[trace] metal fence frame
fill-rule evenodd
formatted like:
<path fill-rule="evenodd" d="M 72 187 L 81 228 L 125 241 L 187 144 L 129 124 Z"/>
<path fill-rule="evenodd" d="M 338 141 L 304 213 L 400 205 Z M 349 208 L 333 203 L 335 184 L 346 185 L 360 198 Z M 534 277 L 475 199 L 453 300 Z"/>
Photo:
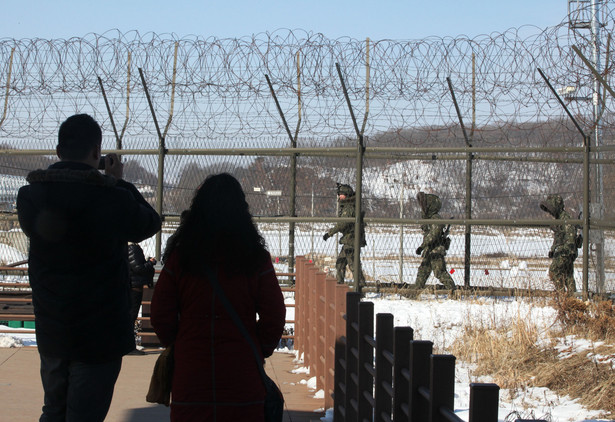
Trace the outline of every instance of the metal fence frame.
<path fill-rule="evenodd" d="M 364 158 L 379 158 L 383 157 L 412 160 L 466 160 L 499 160 L 499 155 L 506 154 L 505 160 L 527 161 L 529 155 L 544 153 L 561 153 L 577 155 L 579 157 L 562 159 L 559 162 L 576 163 L 583 163 L 583 218 L 563 221 L 544 219 L 520 219 L 516 220 L 494 219 L 472 219 L 471 215 L 463 219 L 442 219 L 441 224 L 461 225 L 466 227 L 466 247 L 464 267 L 466 275 L 465 286 L 469 287 L 471 232 L 471 226 L 543 227 L 567 224 L 573 224 L 583 228 L 583 292 L 586 297 L 589 292 L 588 283 L 589 259 L 589 229 L 615 229 L 615 221 L 593 219 L 590 213 L 589 176 L 590 164 L 613 164 L 613 160 L 594 160 L 590 154 L 600 151 L 614 151 L 615 147 L 608 146 L 590 149 L 587 141 L 583 147 L 513 148 L 482 147 L 436 148 L 397 148 L 363 147 L 359 139 L 356 149 L 347 147 L 331 148 L 233 149 L 166 149 L 161 156 L 158 150 L 107 150 L 103 153 L 117 153 L 123 155 L 158 155 L 163 162 L 167 155 L 289 156 L 315 156 L 348 157 L 356 156 L 358 161 Z M 298 223 L 321 223 L 354 222 L 356 231 L 363 222 L 372 224 L 393 225 L 414 225 L 429 224 L 431 220 L 392 217 L 388 218 L 361 218 L 362 185 L 357 182 L 356 191 L 357 214 L 355 218 L 329 217 L 306 217 L 293 215 L 280 217 L 253 217 L 257 223 L 280 223 L 289 225 L 289 272 L 294 271 L 294 225 Z M 55 155 L 55 150 L 21 150 L 5 149 L 0 151 L 1 155 Z M 164 166 L 159 166 L 159 180 L 157 210 L 162 213 L 162 203 L 164 196 Z M 471 201 L 472 187 L 472 177 L 467 179 L 466 201 Z M 178 222 L 180 217 L 162 214 L 163 222 Z M 156 244 L 156 254 L 160 257 L 161 247 L 161 237 L 159 232 Z M 534 162 L 554 162 L 553 157 L 542 160 L 538 157 L 531 157 Z M 16 215 L 0 215 L 0 220 L 16 220 Z M 355 250 L 357 254 L 356 265 L 360 265 L 360 247 L 356 245 Z M 294 210 L 295 195 L 290 195 L 290 210 Z M 292 175 L 296 173 L 296 160 L 289 170 Z M 291 192 L 295 192 L 295 180 L 291 178 Z M 357 181 L 363 177 L 359 167 L 357 171 Z M 361 236 L 355 235 L 355 241 L 359 240 Z M 354 286 L 359 291 L 360 285 Z M 597 293 L 602 293 L 599 286 Z"/>
<path fill-rule="evenodd" d="M 359 274 L 361 266 L 360 228 L 363 222 L 390 225 L 408 225 L 429 224 L 429 219 L 375 218 L 363 217 L 362 208 L 363 159 L 368 158 L 381 158 L 411 160 L 466 160 L 465 219 L 441 220 L 442 224 L 465 225 L 465 254 L 464 263 L 465 275 L 464 286 L 470 287 L 471 226 L 500 226 L 533 227 L 573 224 L 583 228 L 583 297 L 589 296 L 588 276 L 589 266 L 589 229 L 615 229 L 615 222 L 594 218 L 590 213 L 590 165 L 613 164 L 614 160 L 600 159 L 602 152 L 615 151 L 615 146 L 590 147 L 590 137 L 585 134 L 540 69 L 538 70 L 579 131 L 582 137 L 581 147 L 474 147 L 465 130 L 451 81 L 447 78 L 466 143 L 466 147 L 413 147 L 409 148 L 391 147 L 367 147 L 363 132 L 365 125 L 359 129 L 339 64 L 335 64 L 356 134 L 356 147 L 314 148 L 298 148 L 296 143 L 297 131 L 294 136 L 288 127 L 284 114 L 279 106 L 273 86 L 269 83 L 272 95 L 290 139 L 290 148 L 166 149 L 165 139 L 172 116 L 172 108 L 164 132 L 160 130 L 143 71 L 139 70 L 158 136 L 159 144 L 157 149 L 123 149 L 121 136 L 117 134 L 111 111 L 108 109 L 116 138 L 116 149 L 102 152 L 124 155 L 154 155 L 158 157 L 158 180 L 156 196 L 156 208 L 164 221 L 176 222 L 180 217 L 163 214 L 164 189 L 164 171 L 165 157 L 172 155 L 245 156 L 290 156 L 289 217 L 254 217 L 256 222 L 287 223 L 289 228 L 288 271 L 294 272 L 294 253 L 295 223 L 355 222 L 355 260 L 353 274 Z M 528 161 L 543 163 L 583 163 L 583 218 L 564 221 L 535 219 L 516 220 L 494 219 L 472 219 L 472 163 L 477 160 Z M 295 214 L 297 156 L 347 157 L 356 159 L 356 215 L 355 219 L 335 217 L 300 217 Z M 25 150 L 1 149 L 0 155 L 55 155 L 55 150 Z M 162 239 L 160 231 L 156 238 L 156 256 L 161 257 Z M 604 293 L 604 274 L 597 278 L 597 293 Z M 535 154 L 566 154 L 566 158 L 540 157 Z M 0 220 L 16 220 L 15 215 L 1 215 Z M 361 290 L 359 283 L 354 283 L 356 292 Z M 106 99 L 104 88 L 99 80 L 103 95 Z"/>

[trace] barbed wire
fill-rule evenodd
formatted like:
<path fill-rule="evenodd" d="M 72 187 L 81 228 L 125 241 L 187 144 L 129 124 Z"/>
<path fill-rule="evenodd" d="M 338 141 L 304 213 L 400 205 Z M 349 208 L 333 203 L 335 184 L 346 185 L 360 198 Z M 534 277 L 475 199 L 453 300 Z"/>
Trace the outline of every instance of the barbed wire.
<path fill-rule="evenodd" d="M 532 134 L 547 143 L 579 143 L 579 136 L 537 71 L 540 67 L 555 87 L 574 87 L 576 100 L 567 103 L 575 116 L 588 131 L 593 127 L 591 98 L 593 75 L 570 47 L 575 44 L 590 58 L 592 45 L 589 30 L 570 30 L 567 18 L 559 25 L 545 29 L 528 26 L 475 37 L 440 38 L 432 37 L 420 40 L 359 40 L 351 38 L 330 39 L 321 34 L 295 30 L 283 30 L 235 39 L 202 38 L 114 31 L 67 39 L 0 39 L 0 117 L 5 116 L 0 127 L 0 137 L 34 140 L 54 138 L 59 122 L 75 112 L 93 113 L 110 135 L 111 126 L 97 77 L 101 78 L 118 128 L 124 127 L 127 138 L 157 135 L 138 70 L 142 68 L 161 128 L 165 128 L 172 110 L 167 136 L 206 139 L 262 138 L 287 135 L 264 76 L 268 74 L 293 133 L 300 119 L 299 138 L 331 140 L 355 135 L 335 63 L 339 63 L 360 128 L 366 115 L 365 132 L 373 142 L 409 145 L 420 145 L 445 138 L 463 139 L 446 80 L 450 76 L 465 123 L 479 142 L 517 144 L 524 141 L 520 135 L 530 122 Z M 615 26 L 610 2 L 604 4 L 602 39 L 608 40 Z M 613 66 L 611 43 L 604 42 L 601 51 L 605 66 L 604 75 L 609 81 Z M 607 95 L 603 120 L 605 127 L 613 127 L 613 100 Z M 554 120 L 568 135 L 552 137 Z M 476 95 L 474 126 L 472 95 Z"/>

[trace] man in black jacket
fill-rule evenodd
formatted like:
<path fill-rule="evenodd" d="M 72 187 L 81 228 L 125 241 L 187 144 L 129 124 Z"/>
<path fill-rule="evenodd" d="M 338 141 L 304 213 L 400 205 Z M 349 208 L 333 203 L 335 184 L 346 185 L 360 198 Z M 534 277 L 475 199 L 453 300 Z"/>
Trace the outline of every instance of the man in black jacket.
<path fill-rule="evenodd" d="M 45 396 L 41 421 L 103 421 L 109 409 L 115 383 L 121 367 L 122 357 L 136 347 L 130 317 L 130 288 L 126 246 L 129 241 L 138 242 L 155 234 L 161 227 L 161 219 L 133 185 L 122 180 L 123 166 L 115 153 L 104 158 L 105 176 L 97 170 L 101 156 L 102 133 L 98 123 L 89 115 L 81 114 L 70 117 L 60 126 L 56 151 L 60 161 L 43 170 L 32 171 L 27 177 L 29 184 L 19 190 L 17 204 L 20 226 L 30 240 L 29 271 L 36 325 L 36 338 L 41 361 L 41 376 Z"/>

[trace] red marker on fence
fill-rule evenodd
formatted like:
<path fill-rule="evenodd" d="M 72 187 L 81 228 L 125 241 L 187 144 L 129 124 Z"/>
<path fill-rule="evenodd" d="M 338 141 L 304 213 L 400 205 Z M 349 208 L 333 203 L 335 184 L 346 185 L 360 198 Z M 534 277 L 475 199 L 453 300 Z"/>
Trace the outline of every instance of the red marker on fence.
<path fill-rule="evenodd" d="M 489 275 L 489 273 L 488 269 L 485 269 L 484 272 L 485 275 Z"/>
<path fill-rule="evenodd" d="M 455 273 L 455 269 L 453 267 L 450 271 L 450 274 L 454 274 Z"/>

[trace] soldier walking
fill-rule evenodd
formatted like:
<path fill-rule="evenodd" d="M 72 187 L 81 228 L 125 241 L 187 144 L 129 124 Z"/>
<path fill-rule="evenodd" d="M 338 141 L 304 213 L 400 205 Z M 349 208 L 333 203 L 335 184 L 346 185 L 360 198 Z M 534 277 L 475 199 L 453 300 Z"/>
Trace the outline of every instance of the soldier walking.
<path fill-rule="evenodd" d="M 556 290 L 571 293 L 576 292 L 576 287 L 574 279 L 574 261 L 578 255 L 577 249 L 582 246 L 582 236 L 577 234 L 577 230 L 575 226 L 571 224 L 565 224 L 561 225 L 551 226 L 554 236 L 553 243 L 547 256 L 552 259 L 548 274 L 550 279 L 553 283 Z M 553 194 L 547 196 L 546 200 L 540 203 L 540 208 L 558 220 L 567 220 L 571 218 L 569 214 L 565 211 L 563 199 L 560 195 Z"/>
<path fill-rule="evenodd" d="M 354 263 L 355 253 L 354 249 L 355 229 L 355 222 L 341 223 L 337 224 L 323 235 L 323 240 L 326 241 L 336 233 L 343 234 L 339 241 L 342 247 L 336 262 L 336 268 L 337 284 L 344 284 L 344 277 L 347 265 L 354 272 Z M 337 183 L 337 194 L 339 205 L 338 217 L 355 217 L 355 193 L 350 185 Z M 361 247 L 366 246 L 364 231 L 364 223 L 361 228 Z M 360 285 L 365 285 L 365 279 L 362 270 L 360 270 Z"/>
<path fill-rule="evenodd" d="M 445 233 L 444 224 L 435 223 L 420 225 L 423 232 L 423 241 L 416 251 L 416 255 L 422 255 L 423 259 L 419 267 L 415 284 L 410 287 L 419 289 L 424 287 L 432 271 L 437 279 L 446 287 L 451 290 L 455 290 L 455 283 L 446 268 L 445 256 L 450 244 L 450 239 L 448 236 L 448 228 Z M 441 200 L 437 195 L 420 192 L 417 195 L 417 200 L 421 208 L 423 219 L 442 219 L 438 213 L 441 208 Z"/>

